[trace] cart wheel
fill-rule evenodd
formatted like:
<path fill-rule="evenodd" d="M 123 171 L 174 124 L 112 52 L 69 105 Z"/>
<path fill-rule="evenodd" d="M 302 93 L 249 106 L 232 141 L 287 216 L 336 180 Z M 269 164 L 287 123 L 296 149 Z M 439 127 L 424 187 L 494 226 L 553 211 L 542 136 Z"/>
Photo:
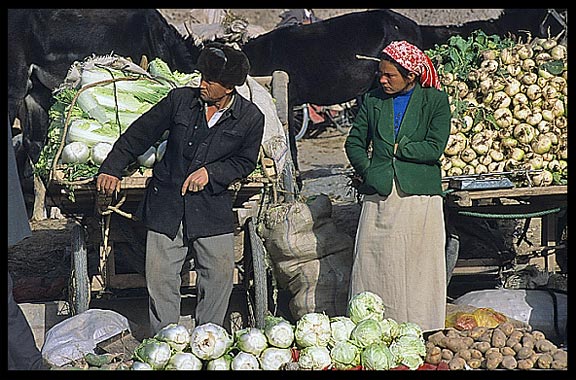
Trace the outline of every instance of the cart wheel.
<path fill-rule="evenodd" d="M 83 227 L 80 225 L 75 225 L 72 230 L 71 247 L 71 272 L 68 295 L 68 300 L 71 311 L 71 315 L 76 315 L 89 309 L 90 297 L 90 283 L 88 273 L 88 258 L 86 244 L 86 240 Z"/>
<path fill-rule="evenodd" d="M 255 327 L 264 329 L 265 317 L 268 311 L 268 301 L 267 282 L 265 258 L 265 249 L 262 241 L 256 232 L 252 218 L 248 218 L 246 222 L 249 238 L 251 254 L 251 261 L 253 273 L 253 293 L 249 291 L 249 294 L 253 295 L 253 300 L 249 300 L 252 304 L 254 308 Z"/>

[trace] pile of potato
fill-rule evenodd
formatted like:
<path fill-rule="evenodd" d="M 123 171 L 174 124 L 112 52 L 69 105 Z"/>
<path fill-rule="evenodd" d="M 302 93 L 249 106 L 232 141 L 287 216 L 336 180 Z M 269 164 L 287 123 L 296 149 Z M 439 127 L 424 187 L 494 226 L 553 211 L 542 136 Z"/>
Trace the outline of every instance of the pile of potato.
<path fill-rule="evenodd" d="M 468 330 L 447 329 L 433 333 L 426 339 L 426 352 L 425 363 L 436 365 L 443 361 L 447 363 L 450 370 L 479 369 L 493 370 L 498 369 L 518 370 L 539 369 L 567 369 L 567 351 L 559 348 L 545 337 L 542 332 L 534 330 L 519 329 L 509 322 L 503 322 L 494 328 L 478 327 Z"/>

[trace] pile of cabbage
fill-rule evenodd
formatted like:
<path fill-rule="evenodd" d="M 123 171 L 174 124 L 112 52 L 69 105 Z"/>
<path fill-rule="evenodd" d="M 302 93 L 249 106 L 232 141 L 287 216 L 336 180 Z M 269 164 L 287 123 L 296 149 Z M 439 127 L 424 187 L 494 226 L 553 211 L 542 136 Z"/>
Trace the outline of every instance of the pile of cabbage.
<path fill-rule="evenodd" d="M 443 88 L 449 95 L 452 112 L 452 126 L 450 138 L 441 161 L 443 176 L 448 177 L 510 172 L 519 174 L 518 178 L 511 178 L 519 186 L 534 186 L 565 185 L 567 181 L 567 94 L 567 47 L 557 41 L 560 36 L 543 38 L 529 36 L 515 40 L 494 35 L 489 36 L 477 30 L 466 39 L 460 36 L 453 36 L 444 44 L 426 51 L 438 68 Z"/>
<path fill-rule="evenodd" d="M 346 316 L 329 317 L 322 313 L 306 313 L 293 325 L 284 318 L 267 315 L 263 329 L 250 327 L 235 331 L 232 336 L 221 326 L 210 323 L 197 326 L 191 331 L 180 325 L 173 324 L 165 327 L 152 338 L 146 339 L 134 350 L 132 370 L 286 370 L 290 369 L 313 370 L 348 370 L 353 369 L 376 370 L 386 370 L 400 366 L 405 366 L 414 370 L 424 363 L 426 348 L 422 330 L 417 324 L 410 322 L 399 323 L 385 316 L 383 301 L 379 296 L 371 292 L 362 292 L 353 297 L 349 302 Z"/>
<path fill-rule="evenodd" d="M 62 170 L 66 180 L 73 181 L 91 177 L 97 173 L 99 167 L 120 135 L 140 116 L 167 95 L 172 88 L 186 86 L 198 87 L 200 82 L 200 72 L 184 73 L 171 70 L 166 63 L 159 58 L 152 59 L 146 70 L 123 57 L 115 55 L 93 56 L 72 65 L 63 83 L 53 94 L 55 102 L 49 111 L 50 122 L 47 141 L 35 166 L 36 173 L 42 178 L 48 178 L 54 166 Z M 167 134 L 146 152 L 137 159 L 133 166 L 137 168 L 150 168 L 163 157 Z"/>

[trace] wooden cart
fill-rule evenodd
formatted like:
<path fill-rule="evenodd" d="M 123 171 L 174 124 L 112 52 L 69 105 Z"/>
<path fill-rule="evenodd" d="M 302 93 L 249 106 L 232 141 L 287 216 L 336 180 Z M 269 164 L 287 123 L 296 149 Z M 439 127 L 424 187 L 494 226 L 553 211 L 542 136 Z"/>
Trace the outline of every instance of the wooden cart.
<path fill-rule="evenodd" d="M 530 248 L 529 258 L 544 257 L 544 266 L 547 271 L 554 272 L 555 268 L 554 261 L 556 252 L 567 247 L 557 238 L 561 233 L 559 223 L 559 216 L 567 208 L 567 185 L 556 185 L 543 187 L 524 187 L 504 189 L 496 189 L 461 191 L 448 191 L 446 195 L 447 212 L 456 212 L 461 215 L 476 217 L 492 217 L 514 219 L 522 219 L 541 218 L 541 229 L 540 244 Z M 456 266 L 475 266 L 483 269 L 500 265 L 488 259 L 481 259 L 477 260 L 471 259 L 476 262 L 460 263 Z"/>
<path fill-rule="evenodd" d="M 47 190 L 47 205 L 59 207 L 63 214 L 75 217 L 78 221 L 71 234 L 71 269 L 68 299 L 72 315 L 88 310 L 91 298 L 115 298 L 129 290 L 146 288 L 144 266 L 145 228 L 132 219 L 132 215 L 144 194 L 146 186 L 151 177 L 151 170 L 136 173 L 123 179 L 120 193 L 114 197 L 107 197 L 97 193 L 94 179 L 71 185 L 64 180 L 61 172 L 57 169 Z M 260 161 L 264 175 L 259 177 L 253 176 L 233 184 L 229 188 L 234 200 L 234 210 L 237 217 L 235 234 L 236 266 L 234 272 L 234 291 L 246 296 L 245 309 L 230 320 L 230 329 L 235 330 L 247 326 L 264 327 L 264 318 L 267 313 L 271 273 L 266 264 L 265 248 L 256 231 L 256 227 L 261 214 L 269 204 L 292 200 L 294 192 L 294 180 L 290 165 L 279 174 L 272 159 L 265 157 L 261 149 Z M 275 72 L 272 76 L 254 78 L 269 89 L 275 99 L 278 115 L 287 134 L 287 73 Z M 195 292 L 196 272 L 191 268 L 182 272 L 182 295 Z M 139 270 L 127 270 L 118 264 L 118 255 L 123 248 L 133 261 L 136 256 L 141 262 L 134 265 Z M 92 251 L 98 254 L 89 255 Z"/>

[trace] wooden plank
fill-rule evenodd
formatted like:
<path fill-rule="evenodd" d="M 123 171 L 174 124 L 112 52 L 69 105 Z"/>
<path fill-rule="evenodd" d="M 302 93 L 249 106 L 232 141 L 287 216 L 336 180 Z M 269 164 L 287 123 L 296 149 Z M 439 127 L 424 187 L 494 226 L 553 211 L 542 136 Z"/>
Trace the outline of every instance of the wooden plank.
<path fill-rule="evenodd" d="M 449 206 L 471 207 L 475 201 L 492 198 L 500 199 L 503 198 L 509 198 L 516 199 L 518 198 L 553 197 L 561 201 L 564 199 L 567 201 L 567 185 L 558 186 L 538 187 L 515 188 L 509 189 L 499 189 L 468 191 L 458 191 L 450 192 L 445 196 Z"/>

